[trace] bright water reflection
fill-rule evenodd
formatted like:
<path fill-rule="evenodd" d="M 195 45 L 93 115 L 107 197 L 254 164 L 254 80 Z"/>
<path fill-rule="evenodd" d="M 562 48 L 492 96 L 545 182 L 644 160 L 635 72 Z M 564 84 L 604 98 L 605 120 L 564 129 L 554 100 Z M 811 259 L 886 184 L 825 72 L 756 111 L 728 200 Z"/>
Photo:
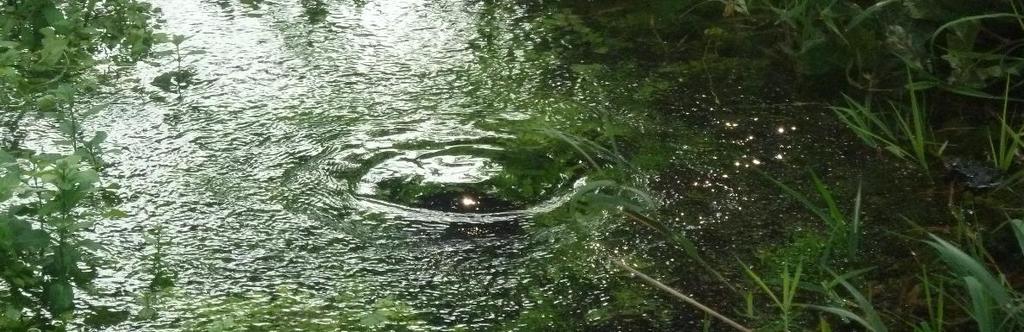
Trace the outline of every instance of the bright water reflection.
<path fill-rule="evenodd" d="M 535 195 L 504 195 L 517 186 L 495 180 L 524 178 L 501 164 L 505 160 L 535 158 L 519 152 L 511 132 L 493 129 L 495 120 L 531 117 L 532 108 L 495 107 L 496 101 L 521 100 L 536 83 L 507 80 L 496 90 L 476 60 L 489 55 L 475 53 L 468 45 L 476 39 L 485 5 L 462 1 L 405 0 L 399 1 L 329 1 L 322 22 L 313 24 L 298 1 L 251 1 L 155 0 L 163 10 L 167 31 L 192 37 L 183 44 L 185 66 L 196 74 L 193 84 L 177 95 L 149 84 L 157 77 L 175 69 L 170 58 L 158 58 L 139 65 L 115 90 L 95 101 L 111 105 L 85 126 L 110 133 L 108 178 L 124 187 L 126 218 L 100 222 L 95 236 L 110 244 L 106 255 L 119 263 L 103 271 L 97 294 L 88 298 L 94 312 L 142 308 L 139 298 L 152 278 L 148 260 L 155 249 L 143 239 L 146 232 L 162 228 L 167 263 L 175 279 L 175 291 L 158 299 L 158 316 L 152 320 L 101 323 L 114 330 L 177 329 L 244 320 L 304 328 L 373 325 L 387 320 L 428 329 L 493 326 L 516 315 L 529 302 L 526 295 L 535 284 L 526 267 L 549 254 L 528 244 L 522 231 L 535 208 L 558 204 L 578 178 L 570 175 L 534 179 Z M 530 71 L 534 63 L 505 63 L 503 76 Z M 511 20 L 517 13 L 507 12 L 488 20 Z M 536 165 L 547 167 L 551 161 L 538 153 Z"/>

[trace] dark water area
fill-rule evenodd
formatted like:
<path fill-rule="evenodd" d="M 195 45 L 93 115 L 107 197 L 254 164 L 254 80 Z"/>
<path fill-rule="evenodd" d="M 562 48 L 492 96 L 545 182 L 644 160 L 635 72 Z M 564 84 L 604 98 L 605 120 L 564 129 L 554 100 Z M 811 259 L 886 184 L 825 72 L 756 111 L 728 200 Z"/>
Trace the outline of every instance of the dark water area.
<path fill-rule="evenodd" d="M 105 180 L 119 184 L 125 218 L 98 221 L 92 236 L 106 244 L 102 257 L 115 262 L 102 268 L 94 292 L 81 298 L 86 324 L 105 331 L 218 330 L 408 330 L 412 331 L 487 330 L 673 330 L 695 328 L 703 316 L 630 279 L 594 253 L 635 256 L 638 261 L 669 263 L 651 273 L 711 303 L 729 303 L 733 296 L 648 229 L 605 215 L 572 227 L 565 209 L 573 194 L 596 177 L 586 158 L 557 140 L 537 140 L 525 134 L 540 126 L 581 133 L 622 131 L 616 150 L 635 166 L 627 175 L 652 190 L 660 204 L 657 215 L 674 230 L 691 237 L 728 278 L 743 279 L 735 259 L 753 260 L 760 250 L 792 240 L 792 235 L 821 226 L 763 175 L 806 184 L 809 169 L 836 185 L 837 197 L 852 197 L 858 182 L 873 183 L 871 210 L 899 208 L 894 196 L 939 204 L 945 196 L 920 189 L 929 179 L 891 164 L 864 148 L 836 120 L 826 105 L 795 98 L 783 79 L 752 84 L 762 78 L 739 72 L 717 72 L 714 86 L 681 83 L 653 101 L 629 102 L 636 78 L 596 82 L 573 78 L 574 69 L 552 54 L 537 53 L 529 38 L 540 33 L 529 8 L 474 1 L 328 1 L 312 7 L 305 1 L 250 1 L 156 0 L 167 32 L 191 37 L 182 44 L 182 69 L 171 53 L 119 71 L 113 85 L 92 97 L 91 104 L 108 106 L 83 124 L 89 130 L 107 132 Z M 150 259 L 154 249 L 145 235 L 159 229 L 166 244 L 162 249 L 175 287 L 145 296 L 153 276 Z M 57 129 L 41 127 L 26 143 L 45 149 L 61 139 Z M 595 114 L 625 114 L 603 128 L 587 128 Z M 135 317 L 147 305 L 159 313 L 147 320 Z M 886 244 L 868 242 L 868 252 L 883 254 Z M 865 221 L 899 225 L 897 218 Z M 927 208 L 907 215 L 928 216 Z"/>

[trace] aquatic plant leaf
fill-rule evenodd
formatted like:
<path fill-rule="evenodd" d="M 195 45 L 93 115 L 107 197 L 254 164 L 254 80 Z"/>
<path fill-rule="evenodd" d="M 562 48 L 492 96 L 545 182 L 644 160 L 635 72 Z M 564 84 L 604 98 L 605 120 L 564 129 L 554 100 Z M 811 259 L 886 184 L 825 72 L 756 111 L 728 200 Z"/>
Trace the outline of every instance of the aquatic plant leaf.
<path fill-rule="evenodd" d="M 170 37 L 167 33 L 153 33 L 151 36 L 152 40 L 154 44 L 160 44 L 170 42 L 171 38 Z"/>
<path fill-rule="evenodd" d="M 22 316 L 22 309 L 13 305 L 9 304 L 5 306 L 4 315 L 5 319 L 9 321 L 13 321 L 20 320 Z"/>
<path fill-rule="evenodd" d="M 151 306 L 146 306 L 141 309 L 136 314 L 135 318 L 139 320 L 143 320 L 143 321 L 155 319 L 158 315 L 158 311 Z"/>
<path fill-rule="evenodd" d="M 13 168 L 8 168 L 5 173 L 0 179 L 0 202 L 6 201 L 6 200 L 11 198 L 21 185 L 21 170 L 15 167 Z"/>
<path fill-rule="evenodd" d="M 171 43 L 175 45 L 179 45 L 191 38 L 192 37 L 187 37 L 183 35 L 174 35 L 171 39 Z"/>

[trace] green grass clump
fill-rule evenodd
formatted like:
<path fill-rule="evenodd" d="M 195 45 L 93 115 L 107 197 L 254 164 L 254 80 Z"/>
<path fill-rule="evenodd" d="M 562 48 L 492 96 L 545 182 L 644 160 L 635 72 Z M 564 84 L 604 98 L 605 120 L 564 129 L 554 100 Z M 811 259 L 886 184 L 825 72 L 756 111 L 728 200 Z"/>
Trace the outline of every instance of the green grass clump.
<path fill-rule="evenodd" d="M 828 238 L 825 256 L 829 255 L 832 251 L 837 251 L 851 259 L 855 258 L 859 250 L 860 245 L 861 221 L 861 189 L 859 185 L 851 213 L 848 215 L 841 210 L 837 201 L 828 186 L 815 174 L 811 172 L 811 177 L 817 194 L 825 206 L 821 207 L 806 196 L 787 185 L 777 180 L 768 178 L 787 194 L 799 202 L 826 225 L 828 232 Z"/>
<path fill-rule="evenodd" d="M 912 89 L 908 89 L 910 104 L 907 109 L 891 103 L 891 110 L 889 114 L 873 111 L 870 102 L 859 103 L 846 95 L 846 106 L 836 106 L 832 107 L 838 118 L 849 128 L 865 143 L 869 146 L 887 151 L 899 158 L 913 162 L 926 172 L 929 168 L 929 156 L 933 154 L 941 156 L 942 148 L 936 149 L 930 149 L 934 145 L 931 130 L 928 124 L 925 106 Z"/>
<path fill-rule="evenodd" d="M 1003 274 L 997 271 L 992 271 L 980 258 L 966 253 L 957 246 L 934 235 L 930 235 L 930 240 L 925 242 L 935 249 L 941 259 L 950 270 L 953 277 L 960 282 L 968 296 L 964 301 L 964 308 L 976 324 L 977 330 L 984 332 L 1009 331 L 1019 331 L 1024 328 L 1024 297 L 1011 286 Z M 1018 240 L 1024 239 L 1020 220 L 1011 221 Z M 1024 241 L 1021 241 L 1021 250 L 1024 251 Z"/>
<path fill-rule="evenodd" d="M 782 272 L 779 276 L 780 283 L 780 288 L 778 292 L 772 290 L 764 281 L 761 277 L 741 262 L 740 263 L 748 277 L 767 295 L 779 311 L 783 331 L 789 331 L 794 318 L 797 314 L 794 300 L 800 284 L 802 269 L 802 265 L 798 265 L 791 274 L 788 266 L 784 266 Z"/>
<path fill-rule="evenodd" d="M 994 167 L 1005 172 L 1011 168 L 1021 152 L 1024 142 L 1021 135 L 1024 135 L 1024 128 L 1014 129 L 1010 124 L 1010 120 L 1007 113 L 1009 106 L 1009 95 L 1011 79 L 1008 75 L 1004 92 L 1002 110 L 999 120 L 999 135 L 998 139 L 989 136 L 990 155 Z"/>

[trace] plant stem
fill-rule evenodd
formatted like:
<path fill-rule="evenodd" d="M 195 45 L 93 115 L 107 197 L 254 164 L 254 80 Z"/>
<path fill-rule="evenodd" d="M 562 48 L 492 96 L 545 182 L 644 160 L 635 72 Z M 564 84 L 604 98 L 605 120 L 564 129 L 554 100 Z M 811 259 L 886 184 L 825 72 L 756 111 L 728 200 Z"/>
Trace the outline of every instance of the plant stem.
<path fill-rule="evenodd" d="M 739 331 L 752 332 L 753 330 L 742 325 L 717 312 L 693 299 L 645 274 L 642 273 L 626 264 L 624 261 L 612 259 L 612 263 L 638 277 L 645 282 L 662 290 L 681 300 L 722 321 Z"/>

